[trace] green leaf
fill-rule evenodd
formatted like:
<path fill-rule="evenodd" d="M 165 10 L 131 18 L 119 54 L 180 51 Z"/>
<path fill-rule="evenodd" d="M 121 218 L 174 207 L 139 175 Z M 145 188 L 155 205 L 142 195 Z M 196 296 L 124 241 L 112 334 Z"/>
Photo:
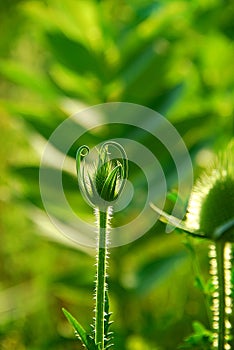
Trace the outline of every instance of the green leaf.
<path fill-rule="evenodd" d="M 159 93 L 157 97 L 153 96 L 153 97 L 149 103 L 148 106 L 153 109 L 164 115 L 168 113 L 168 112 L 173 106 L 181 97 L 184 90 L 184 85 L 182 84 L 178 84 L 174 86 L 169 88 L 164 89 L 160 92 Z"/>
<path fill-rule="evenodd" d="M 21 179 L 23 183 L 27 184 L 30 189 L 33 190 L 39 191 L 39 174 L 40 170 L 47 175 L 47 181 L 48 189 L 56 191 L 57 189 L 57 184 L 54 179 L 58 179 L 62 175 L 62 179 L 63 187 L 65 192 L 70 192 L 72 193 L 77 192 L 77 182 L 76 177 L 69 173 L 65 171 L 61 171 L 61 169 L 57 169 L 52 167 L 45 167 L 41 168 L 38 166 L 17 166 L 11 168 L 12 176 L 16 176 Z"/>
<path fill-rule="evenodd" d="M 29 103 L 22 105 L 19 100 L 15 101 L 0 101 L 1 105 L 10 113 L 17 118 L 20 116 L 29 126 L 29 127 L 34 129 L 46 139 L 48 139 L 59 124 L 65 120 L 66 115 L 58 108 L 54 103 L 52 107 L 50 107 L 46 104 L 42 105 L 38 104 Z"/>
<path fill-rule="evenodd" d="M 184 340 L 184 344 L 179 347 L 179 349 L 202 349 L 207 350 L 211 348 L 212 341 L 213 339 L 213 335 L 211 331 L 207 330 L 204 326 L 204 325 L 197 321 L 196 320 L 193 324 L 193 328 L 194 332 Z"/>
<path fill-rule="evenodd" d="M 109 312 L 109 298 L 107 290 L 105 293 L 105 314 L 104 327 L 105 345 L 105 350 L 109 349 L 113 344 L 111 343 L 112 339 L 113 332 L 111 332 L 110 333 L 109 328 L 113 322 L 114 321 L 110 321 L 110 318 L 112 314 L 113 313 Z"/>
<path fill-rule="evenodd" d="M 202 278 L 200 277 L 202 276 L 195 276 L 195 285 L 200 291 L 205 292 L 205 286 Z"/>
<path fill-rule="evenodd" d="M 49 43 L 51 51 L 52 51 L 58 62 L 73 71 L 82 75 L 88 73 L 92 73 L 95 75 L 100 75 L 100 68 L 99 63 L 96 57 L 95 58 L 95 53 L 90 51 L 84 46 L 79 42 L 69 38 L 61 32 L 55 31 L 47 34 L 47 39 Z M 73 54 L 67 54 L 71 52 Z"/>
<path fill-rule="evenodd" d="M 98 350 L 98 346 L 95 343 L 92 337 L 89 335 L 87 333 L 77 320 L 65 309 L 63 308 L 62 310 L 67 319 L 72 326 L 75 330 L 78 336 L 82 342 L 85 347 L 89 350 Z"/>
<path fill-rule="evenodd" d="M 52 84 L 48 78 L 44 73 L 43 77 L 40 73 L 35 74 L 35 72 L 30 70 L 24 66 L 22 66 L 14 61 L 6 61 L 0 60 L 0 73 L 6 77 L 6 78 L 20 86 L 24 87 L 32 91 L 41 96 L 45 99 L 50 101 L 54 98 L 58 96 L 58 92 Z"/>
<path fill-rule="evenodd" d="M 187 255 L 183 252 L 176 252 L 175 254 L 161 257 L 157 257 L 157 258 L 153 260 L 148 262 L 139 269 L 136 276 L 136 281 L 137 281 L 135 289 L 138 294 L 144 294 L 149 292 L 153 288 L 167 278 L 173 273 L 173 268 L 178 265 L 183 263 Z"/>

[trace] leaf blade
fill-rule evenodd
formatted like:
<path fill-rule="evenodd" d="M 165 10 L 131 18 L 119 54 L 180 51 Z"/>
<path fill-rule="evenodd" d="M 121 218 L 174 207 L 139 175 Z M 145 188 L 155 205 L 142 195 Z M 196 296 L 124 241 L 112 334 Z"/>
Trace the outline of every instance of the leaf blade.
<path fill-rule="evenodd" d="M 62 308 L 62 310 L 69 323 L 70 323 L 75 330 L 78 336 L 87 349 L 88 350 L 98 350 L 98 348 L 93 339 L 89 336 L 85 330 L 75 318 L 64 308 Z"/>

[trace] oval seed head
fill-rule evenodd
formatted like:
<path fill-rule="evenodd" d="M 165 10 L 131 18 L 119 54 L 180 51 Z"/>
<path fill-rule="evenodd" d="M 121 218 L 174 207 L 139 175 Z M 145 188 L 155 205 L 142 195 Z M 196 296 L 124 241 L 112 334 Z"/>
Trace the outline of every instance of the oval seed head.
<path fill-rule="evenodd" d="M 103 144 L 98 151 L 98 159 L 90 166 L 85 163 L 85 157 L 89 154 L 89 150 L 88 146 L 82 146 L 78 149 L 76 159 L 78 182 L 81 190 L 89 204 L 100 209 L 104 209 L 112 205 L 115 200 L 119 197 L 124 187 L 128 173 L 128 160 L 124 148 L 116 142 L 111 141 Z M 120 154 L 120 159 L 112 159 L 111 154 L 108 150 L 112 147 L 118 150 Z"/>
<path fill-rule="evenodd" d="M 190 198 L 188 206 L 188 211 L 186 221 L 187 226 L 204 233 L 203 234 L 212 240 L 222 239 L 226 241 L 234 242 L 234 142 L 232 142 L 223 153 L 219 155 L 210 170 L 202 175 L 195 185 Z"/>

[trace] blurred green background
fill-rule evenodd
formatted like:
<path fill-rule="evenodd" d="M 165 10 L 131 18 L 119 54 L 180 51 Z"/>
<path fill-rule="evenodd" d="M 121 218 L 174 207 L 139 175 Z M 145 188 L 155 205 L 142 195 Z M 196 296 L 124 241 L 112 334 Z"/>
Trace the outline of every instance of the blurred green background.
<path fill-rule="evenodd" d="M 62 120 L 85 107 L 112 101 L 131 102 L 149 107 L 163 114 L 180 133 L 190 153 L 196 178 L 213 155 L 233 137 L 234 65 L 234 5 L 233 1 L 209 0 L 179 1 L 119 0 L 90 1 L 62 0 L 6 0 L 0 2 L 0 78 L 0 128 L 1 132 L 0 165 L 1 176 L 0 185 L 0 346 L 1 350 L 82 349 L 61 312 L 61 306 L 68 308 L 87 329 L 93 318 L 93 296 L 95 268 L 94 251 L 77 246 L 57 232 L 44 213 L 39 191 L 38 174 L 41 154 L 46 140 Z M 158 222 L 146 235 L 129 245 L 112 249 L 109 264 L 109 280 L 111 308 L 114 313 L 115 350 L 174 350 L 192 333 L 192 321 L 196 320 L 210 328 L 204 297 L 195 279 L 192 250 L 185 247 L 192 243 L 176 232 L 166 236 L 164 225 Z M 150 135 L 144 137 L 144 144 L 152 150 L 160 161 L 165 172 L 170 190 L 176 189 L 176 171 L 166 150 L 153 142 Z M 65 191 L 74 208 L 90 220 L 92 212 L 82 202 L 74 177 L 64 173 Z M 93 145 L 115 135 L 127 137 L 132 133 L 129 127 L 88 131 L 81 141 Z M 208 280 L 207 242 L 193 242 L 204 278 Z M 140 173 L 132 164 L 131 175 L 133 181 Z M 122 213 L 117 219 L 122 222 L 126 214 Z M 172 205 L 168 200 L 166 211 Z M 138 181 L 139 190 L 143 185 Z M 190 348 L 200 349 L 199 345 Z M 74 149 L 70 155 L 74 158 Z"/>

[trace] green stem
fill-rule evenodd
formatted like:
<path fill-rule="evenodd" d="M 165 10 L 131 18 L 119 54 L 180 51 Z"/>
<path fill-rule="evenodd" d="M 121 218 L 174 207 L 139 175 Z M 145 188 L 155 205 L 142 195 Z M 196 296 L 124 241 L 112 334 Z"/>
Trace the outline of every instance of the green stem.
<path fill-rule="evenodd" d="M 197 254 L 195 249 L 195 245 L 193 244 L 191 240 L 192 240 L 188 235 L 187 237 L 187 246 L 189 247 L 189 251 L 191 255 L 192 267 L 195 273 L 195 275 L 199 281 L 201 285 L 204 299 L 205 304 L 206 308 L 207 315 L 210 327 L 211 327 L 212 323 L 212 312 L 210 308 L 210 300 L 208 295 L 205 289 L 205 284 L 204 279 L 203 279 Z"/>
<path fill-rule="evenodd" d="M 96 293 L 96 303 L 95 326 L 95 343 L 100 345 L 100 350 L 104 350 L 104 329 L 105 307 L 105 303 L 106 281 L 106 269 L 107 247 L 107 234 L 108 212 L 108 208 L 105 212 L 98 209 L 98 229 L 99 227 L 97 254 L 97 270 Z"/>
<path fill-rule="evenodd" d="M 218 296 L 219 314 L 218 335 L 218 350 L 224 350 L 225 342 L 225 323 L 226 319 L 225 308 L 225 275 L 224 256 L 225 244 L 226 243 L 221 240 L 217 240 L 215 244 L 216 248 L 217 269 L 218 283 Z"/>

